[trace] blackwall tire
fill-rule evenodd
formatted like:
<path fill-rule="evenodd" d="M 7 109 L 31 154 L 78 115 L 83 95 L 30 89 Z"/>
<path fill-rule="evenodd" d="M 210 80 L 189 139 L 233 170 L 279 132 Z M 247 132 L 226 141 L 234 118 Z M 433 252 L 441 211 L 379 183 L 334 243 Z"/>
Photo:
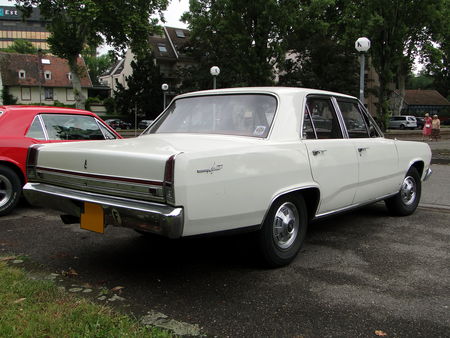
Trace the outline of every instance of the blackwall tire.
<path fill-rule="evenodd" d="M 22 186 L 20 179 L 14 171 L 8 167 L 0 165 L 0 216 L 6 215 L 12 211 L 19 201 L 21 196 Z"/>
<path fill-rule="evenodd" d="M 421 181 L 419 173 L 415 167 L 411 167 L 408 171 L 402 183 L 400 191 L 395 195 L 385 200 L 385 204 L 391 214 L 395 216 L 407 216 L 412 214 L 416 210 L 418 205 L 420 201 L 421 193 Z"/>
<path fill-rule="evenodd" d="M 295 258 L 302 246 L 306 235 L 308 221 L 306 205 L 302 196 L 288 196 L 280 198 L 274 202 L 268 213 L 261 229 L 258 234 L 259 246 L 264 263 L 269 267 L 273 268 L 287 265 Z"/>

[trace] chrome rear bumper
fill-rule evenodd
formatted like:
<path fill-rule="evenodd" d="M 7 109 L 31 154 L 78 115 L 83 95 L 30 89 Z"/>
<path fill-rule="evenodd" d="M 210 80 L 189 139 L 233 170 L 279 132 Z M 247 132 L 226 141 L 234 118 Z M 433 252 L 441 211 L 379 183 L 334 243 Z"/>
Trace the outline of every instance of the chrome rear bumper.
<path fill-rule="evenodd" d="M 94 203 L 99 205 L 103 208 L 104 212 L 105 225 L 121 226 L 158 234 L 171 238 L 177 238 L 181 237 L 183 230 L 184 217 L 183 208 L 170 206 L 156 203 L 141 201 L 86 192 L 40 183 L 28 183 L 23 187 L 23 192 L 30 204 L 57 210 L 74 217 L 79 218 L 83 210 L 84 202 Z"/>

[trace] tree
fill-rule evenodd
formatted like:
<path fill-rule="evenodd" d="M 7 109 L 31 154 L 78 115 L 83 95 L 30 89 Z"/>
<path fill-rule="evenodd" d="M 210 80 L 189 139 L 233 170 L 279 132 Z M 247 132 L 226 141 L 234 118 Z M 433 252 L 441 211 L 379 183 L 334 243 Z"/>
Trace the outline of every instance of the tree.
<path fill-rule="evenodd" d="M 89 75 L 93 83 L 99 84 L 99 77 L 103 74 L 116 62 L 116 58 L 114 53 L 108 53 L 98 56 L 96 53 L 96 48 L 92 48 L 88 49 L 85 49 L 82 54 L 88 69 Z"/>
<path fill-rule="evenodd" d="M 215 65 L 220 67 L 222 71 L 218 78 L 218 83 L 223 87 L 271 85 L 273 82 L 274 75 L 273 67 L 284 55 L 284 48 L 283 39 L 292 23 L 291 19 L 296 0 L 255 0 L 250 2 L 238 0 L 190 0 L 190 11 L 183 15 L 183 20 L 188 23 L 191 32 L 190 43 L 185 51 L 197 61 L 197 65 L 184 70 L 185 80 L 183 84 L 184 89 L 193 87 L 200 88 L 212 88 L 212 78 L 209 72 L 210 67 Z"/>
<path fill-rule="evenodd" d="M 439 15 L 445 0 L 424 1 L 406 0 L 368 0 L 360 10 L 361 18 L 359 25 L 362 34 L 366 35 L 372 42 L 370 52 L 372 59 L 373 65 L 379 77 L 378 99 L 377 114 L 380 121 L 385 122 L 390 113 L 388 101 L 392 90 L 391 85 L 396 83 L 402 93 L 406 78 L 410 71 L 415 57 L 421 52 L 421 47 L 430 39 L 433 23 Z"/>
<path fill-rule="evenodd" d="M 86 46 L 95 47 L 105 42 L 119 50 L 123 50 L 128 44 L 136 55 L 140 55 L 146 52 L 148 45 L 147 38 L 151 32 L 157 30 L 156 25 L 157 20 L 150 18 L 157 12 L 161 13 L 167 6 L 169 0 L 152 0 L 148 1 L 138 0 L 110 0 L 106 1 L 100 0 L 82 0 L 78 1 L 68 0 L 15 0 L 18 6 L 26 16 L 31 14 L 33 5 L 39 7 L 42 16 L 47 22 L 47 28 L 50 33 L 48 41 L 52 53 L 67 60 L 72 72 L 72 80 L 77 106 L 83 108 L 85 99 L 82 94 L 80 79 L 81 70 L 78 66 L 77 59 Z"/>
<path fill-rule="evenodd" d="M 295 24 L 287 39 L 287 45 L 291 54 L 281 66 L 280 85 L 300 86 L 335 91 L 356 95 L 358 88 L 357 72 L 358 68 L 356 52 L 354 48 L 354 28 L 357 18 L 349 13 L 354 9 L 351 1 L 339 0 L 318 0 L 314 1 L 300 0 L 299 8 L 296 12 Z"/>
<path fill-rule="evenodd" d="M 132 75 L 126 78 L 127 89 L 119 84 L 114 96 L 117 109 L 121 114 L 128 114 L 132 113 L 137 109 L 138 113 L 143 114 L 150 119 L 154 119 L 159 115 L 163 108 L 163 93 L 161 87 L 162 79 L 159 67 L 155 65 L 153 53 L 141 56 L 137 56 L 131 63 L 132 70 Z"/>
<path fill-rule="evenodd" d="M 3 51 L 8 52 L 24 54 L 37 54 L 38 50 L 36 47 L 34 47 L 30 41 L 21 39 L 18 39 L 13 41 L 12 45 L 4 49 L 3 50 Z"/>

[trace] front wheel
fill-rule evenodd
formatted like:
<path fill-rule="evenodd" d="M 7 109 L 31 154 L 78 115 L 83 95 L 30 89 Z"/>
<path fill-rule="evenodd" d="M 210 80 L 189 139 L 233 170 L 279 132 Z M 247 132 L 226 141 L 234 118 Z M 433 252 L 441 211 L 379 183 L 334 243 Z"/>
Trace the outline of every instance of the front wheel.
<path fill-rule="evenodd" d="M 0 216 L 5 215 L 12 211 L 18 202 L 20 198 L 21 192 L 21 182 L 18 176 L 13 170 L 8 167 L 0 165 Z"/>
<path fill-rule="evenodd" d="M 280 267 L 288 264 L 295 258 L 302 246 L 305 238 L 308 223 L 306 206 L 302 196 L 292 197 L 291 195 L 277 199 L 271 207 L 267 216 L 259 233 L 259 245 L 263 259 L 269 267 Z"/>
<path fill-rule="evenodd" d="M 421 195 L 421 182 L 419 173 L 415 167 L 411 167 L 408 171 L 402 183 L 400 191 L 395 195 L 385 200 L 386 206 L 391 214 L 397 216 L 406 216 L 412 214 L 416 209 L 419 203 Z"/>

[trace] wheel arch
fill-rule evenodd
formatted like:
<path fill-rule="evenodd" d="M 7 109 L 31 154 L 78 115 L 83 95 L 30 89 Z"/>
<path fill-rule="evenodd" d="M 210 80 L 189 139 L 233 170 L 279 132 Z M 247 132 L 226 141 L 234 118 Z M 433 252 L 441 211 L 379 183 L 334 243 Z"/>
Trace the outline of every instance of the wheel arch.
<path fill-rule="evenodd" d="M 271 201 L 266 211 L 263 219 L 261 225 L 265 222 L 267 216 L 274 203 L 281 198 L 291 196 L 295 198 L 297 196 L 302 196 L 305 202 L 306 207 L 308 215 L 308 220 L 312 220 L 314 217 L 318 208 L 320 199 L 320 191 L 318 187 L 313 186 L 309 187 L 300 188 L 283 192 L 275 196 Z"/>
<path fill-rule="evenodd" d="M 14 163 L 10 162 L 11 161 L 0 160 L 0 166 L 4 166 L 9 168 L 14 171 L 21 181 L 22 186 L 25 184 L 26 180 L 24 175 L 22 171 L 19 166 Z"/>
<path fill-rule="evenodd" d="M 419 174 L 419 176 L 421 179 L 423 176 L 425 166 L 423 161 L 419 160 L 418 160 L 411 163 L 409 168 L 415 167 Z"/>

